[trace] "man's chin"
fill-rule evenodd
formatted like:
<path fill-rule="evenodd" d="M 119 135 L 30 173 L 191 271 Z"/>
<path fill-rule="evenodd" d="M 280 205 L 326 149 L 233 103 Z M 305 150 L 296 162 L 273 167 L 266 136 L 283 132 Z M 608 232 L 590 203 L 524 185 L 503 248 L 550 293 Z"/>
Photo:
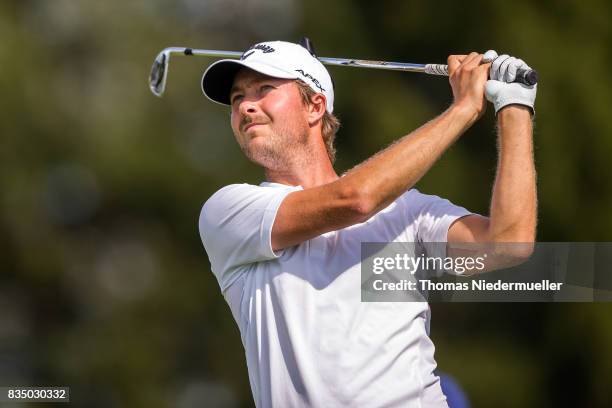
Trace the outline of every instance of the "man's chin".
<path fill-rule="evenodd" d="M 282 161 L 282 154 L 271 146 L 261 143 L 257 143 L 257 140 L 252 140 L 242 150 L 246 157 L 253 163 L 265 168 L 275 168 L 278 166 L 279 160 Z M 257 139 L 263 139 L 262 137 Z"/>
<path fill-rule="evenodd" d="M 266 145 L 269 143 L 265 135 L 261 132 L 253 132 L 247 135 L 245 148 L 251 151 L 264 150 L 268 149 Z"/>

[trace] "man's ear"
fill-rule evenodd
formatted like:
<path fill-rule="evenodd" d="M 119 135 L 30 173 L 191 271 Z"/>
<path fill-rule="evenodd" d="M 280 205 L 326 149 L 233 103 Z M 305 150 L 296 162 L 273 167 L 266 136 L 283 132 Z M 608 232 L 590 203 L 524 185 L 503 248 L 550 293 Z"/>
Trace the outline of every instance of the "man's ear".
<path fill-rule="evenodd" d="M 326 111 L 326 98 L 323 94 L 317 93 L 311 97 L 311 102 L 308 106 L 308 121 L 310 126 L 315 125 L 324 115 Z"/>

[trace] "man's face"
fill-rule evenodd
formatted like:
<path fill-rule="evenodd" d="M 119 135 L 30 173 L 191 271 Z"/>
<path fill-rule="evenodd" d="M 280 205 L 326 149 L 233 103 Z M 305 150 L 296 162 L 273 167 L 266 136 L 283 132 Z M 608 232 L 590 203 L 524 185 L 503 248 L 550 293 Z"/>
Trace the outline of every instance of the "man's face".
<path fill-rule="evenodd" d="M 300 151 L 299 147 L 306 144 L 309 129 L 307 110 L 294 80 L 273 78 L 248 69 L 243 69 L 236 75 L 230 95 L 231 107 L 231 126 L 236 139 L 245 155 L 253 162 L 270 169 L 281 170 L 287 166 Z"/>

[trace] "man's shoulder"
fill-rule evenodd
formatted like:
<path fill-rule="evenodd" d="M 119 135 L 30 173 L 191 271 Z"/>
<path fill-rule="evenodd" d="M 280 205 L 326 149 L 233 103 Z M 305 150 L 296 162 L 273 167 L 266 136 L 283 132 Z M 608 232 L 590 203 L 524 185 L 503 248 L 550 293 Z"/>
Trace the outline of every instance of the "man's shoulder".
<path fill-rule="evenodd" d="M 290 189 L 296 189 L 296 187 L 288 186 L 280 184 L 265 182 L 263 182 L 259 185 L 244 183 L 230 184 L 223 187 L 218 190 L 205 201 L 202 208 L 208 208 L 218 203 L 224 205 L 229 202 L 237 200 L 239 201 L 251 196 L 262 194 L 282 194 L 283 190 Z"/>
<path fill-rule="evenodd" d="M 222 187 L 216 191 L 205 201 L 204 206 L 208 203 L 220 197 L 226 196 L 232 194 L 241 194 L 246 193 L 255 189 L 259 188 L 258 186 L 250 184 L 244 183 L 236 183 L 234 184 L 230 184 Z"/>
<path fill-rule="evenodd" d="M 216 196 L 231 193 L 245 193 L 251 191 L 255 191 L 263 187 L 257 185 L 246 183 L 234 183 L 222 187 L 215 192 L 211 197 L 212 198 Z"/>
<path fill-rule="evenodd" d="M 210 196 L 203 204 L 200 211 L 198 223 L 200 234 L 205 245 L 215 238 L 219 231 L 223 230 L 222 225 L 229 225 L 228 222 L 237 216 L 235 215 L 240 213 L 240 209 L 253 198 L 262 187 L 246 183 L 239 184 L 229 184 L 219 189 Z"/>
<path fill-rule="evenodd" d="M 229 184 L 219 189 L 210 196 L 202 205 L 200 216 L 200 220 L 203 220 L 207 215 L 210 219 L 210 216 L 215 217 L 217 212 L 220 210 L 222 211 L 233 202 L 239 202 L 247 197 L 257 191 L 260 187 L 255 185 L 244 183 L 238 184 Z"/>
<path fill-rule="evenodd" d="M 301 189 L 299 186 L 291 186 L 275 183 L 263 182 L 259 185 L 244 183 L 226 185 L 218 190 L 203 203 L 200 215 L 200 225 L 204 222 L 208 221 L 214 223 L 228 214 L 228 213 L 237 212 L 244 208 L 259 208 L 271 202 L 281 199 L 290 191 Z"/>

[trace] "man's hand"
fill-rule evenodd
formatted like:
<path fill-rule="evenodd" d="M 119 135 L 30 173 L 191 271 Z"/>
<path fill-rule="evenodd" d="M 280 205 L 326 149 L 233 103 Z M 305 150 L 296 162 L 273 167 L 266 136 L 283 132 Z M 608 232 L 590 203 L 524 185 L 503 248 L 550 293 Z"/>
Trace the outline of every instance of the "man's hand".
<path fill-rule="evenodd" d="M 495 51 L 491 50 L 485 53 L 485 58 L 494 59 L 490 69 L 490 80 L 486 82 L 485 91 L 487 100 L 493 103 L 496 114 L 503 108 L 509 105 L 516 104 L 525 106 L 530 108 L 532 115 L 534 112 L 534 106 L 537 90 L 537 84 L 532 86 L 512 82 L 516 77 L 516 73 L 518 69 L 531 69 L 523 60 L 507 55 L 498 56 Z"/>
<path fill-rule="evenodd" d="M 449 78 L 453 93 L 454 99 L 454 104 L 468 111 L 472 116 L 472 121 L 475 121 L 483 115 L 486 109 L 486 101 L 484 95 L 484 89 L 491 63 L 482 64 L 483 55 L 473 52 L 468 55 L 452 55 L 448 57 L 448 62 Z"/>

